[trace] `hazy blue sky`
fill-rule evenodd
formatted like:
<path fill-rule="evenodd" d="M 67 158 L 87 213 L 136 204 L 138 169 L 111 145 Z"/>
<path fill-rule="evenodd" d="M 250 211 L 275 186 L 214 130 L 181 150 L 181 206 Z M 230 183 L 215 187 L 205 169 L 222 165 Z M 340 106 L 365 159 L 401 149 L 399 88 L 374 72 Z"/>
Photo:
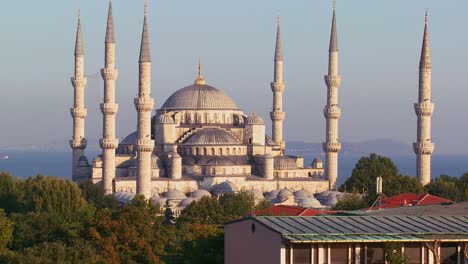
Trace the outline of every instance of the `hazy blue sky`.
<path fill-rule="evenodd" d="M 185 1 L 149 0 L 149 19 L 153 65 L 152 88 L 158 107 L 176 90 L 192 83 L 196 76 L 197 57 L 202 57 L 205 80 L 209 84 L 224 90 L 246 112 L 256 111 L 263 116 L 271 130 L 268 114 L 272 104 L 272 94 L 269 87 L 273 74 L 273 56 L 277 14 L 281 14 L 286 90 L 284 95 L 285 138 L 317 142 L 323 142 L 325 123 L 322 112 L 326 99 L 326 87 L 322 79 L 327 69 L 327 57 L 332 8 L 332 0 L 243 0 L 231 1 L 209 0 Z M 429 8 L 433 74 L 433 97 L 436 107 L 433 117 L 433 140 L 436 145 L 436 153 L 468 153 L 468 84 L 468 30 L 466 18 L 468 0 L 443 1 L 439 0 L 339 0 L 337 10 L 340 53 L 340 71 L 343 79 L 340 91 L 341 118 L 340 123 L 340 140 L 350 142 L 381 138 L 388 138 L 411 144 L 416 138 L 416 121 L 413 106 L 417 99 L 418 79 L 418 66 L 423 32 L 425 8 Z M 89 76 L 97 73 L 103 64 L 104 40 L 108 2 L 104 0 L 61 1 L 57 0 L 39 1 L 6 1 L 0 10 L 0 109 L 1 135 L 0 146 L 60 140 L 65 143 L 71 137 L 72 121 L 69 111 L 73 101 L 73 89 L 69 80 L 73 70 L 73 57 L 77 7 L 81 8 L 86 57 L 86 71 Z M 117 132 L 119 137 L 124 137 L 136 128 L 136 112 L 132 103 L 137 91 L 137 65 L 143 13 L 143 1 L 114 0 L 114 13 L 117 47 L 117 64 L 120 74 L 117 84 L 117 99 L 120 107 L 117 117 Z M 88 111 L 86 134 L 87 138 L 100 138 L 102 116 L 99 110 L 103 87 L 101 78 L 90 78 L 86 90 L 86 104 Z"/>

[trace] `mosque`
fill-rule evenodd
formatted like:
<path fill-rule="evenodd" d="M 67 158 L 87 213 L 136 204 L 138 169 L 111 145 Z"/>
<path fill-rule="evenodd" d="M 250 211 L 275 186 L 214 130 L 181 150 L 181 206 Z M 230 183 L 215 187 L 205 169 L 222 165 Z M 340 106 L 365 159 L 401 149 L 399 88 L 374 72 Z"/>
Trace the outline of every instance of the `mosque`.
<path fill-rule="evenodd" d="M 338 134 L 338 123 L 341 113 L 338 102 L 338 90 L 341 80 L 338 70 L 338 46 L 335 7 L 333 13 L 329 50 L 329 66 L 325 81 L 327 88 L 327 102 L 324 112 L 326 123 L 326 140 L 323 144 L 326 159 L 324 165 L 320 159 L 314 159 L 311 164 L 304 164 L 304 157 L 286 155 L 283 134 L 283 123 L 285 116 L 283 109 L 283 94 L 285 87 L 283 80 L 283 62 L 279 18 L 274 55 L 274 78 L 270 85 L 273 97 L 273 109 L 270 115 L 272 121 L 271 136 L 266 133 L 266 127 L 263 118 L 255 113 L 249 114 L 242 111 L 230 97 L 221 90 L 207 84 L 202 75 L 202 68 L 199 62 L 198 75 L 193 83 L 176 91 L 153 113 L 157 89 L 151 90 L 151 57 L 146 3 L 145 8 L 139 60 L 139 78 L 138 97 L 134 99 L 137 121 L 137 130 L 118 142 L 115 129 L 118 106 L 115 100 L 116 80 L 119 74 L 115 64 L 116 47 L 112 9 L 112 2 L 109 2 L 105 47 L 105 63 L 101 73 L 104 83 L 104 99 L 100 106 L 103 117 L 102 137 L 99 142 L 103 153 L 90 161 L 85 155 L 87 143 L 84 131 L 87 110 L 84 103 L 84 91 L 86 84 L 84 65 L 84 53 L 80 14 L 78 20 L 75 49 L 75 70 L 72 82 L 74 89 L 74 107 L 70 109 L 73 120 L 73 136 L 70 142 L 73 153 L 73 163 L 72 176 L 74 181 L 81 182 L 89 180 L 102 185 L 107 194 L 121 193 L 140 194 L 148 198 L 157 197 L 162 193 L 183 199 L 185 193 L 198 193 L 203 196 L 208 192 L 215 194 L 236 191 L 254 191 L 258 193 L 276 193 L 283 188 L 282 194 L 296 192 L 312 194 L 336 189 L 338 169 L 338 154 L 341 149 Z M 421 123 L 421 144 L 415 143 L 415 151 L 420 151 L 422 156 L 432 154 L 433 145 L 429 146 L 425 129 L 430 129 L 427 112 L 433 108 L 432 103 L 425 101 L 420 103 Z M 429 69 L 422 78 L 422 83 L 430 77 L 430 60 L 422 66 Z M 424 167 L 421 172 L 427 173 L 427 159 L 417 159 Z M 430 81 L 422 85 L 430 95 Z M 422 56 L 422 60 L 430 57 Z"/>

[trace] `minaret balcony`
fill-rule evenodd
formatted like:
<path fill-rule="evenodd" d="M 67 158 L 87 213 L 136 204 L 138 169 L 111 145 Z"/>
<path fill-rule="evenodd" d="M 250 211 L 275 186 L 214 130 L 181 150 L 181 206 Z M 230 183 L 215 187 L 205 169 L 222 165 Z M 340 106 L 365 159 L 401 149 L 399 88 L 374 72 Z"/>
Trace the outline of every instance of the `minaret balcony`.
<path fill-rule="evenodd" d="M 101 75 L 102 77 L 105 81 L 116 80 L 118 76 L 118 70 L 115 68 L 104 68 L 102 69 L 101 70 Z"/>
<path fill-rule="evenodd" d="M 270 116 L 273 121 L 280 121 L 284 120 L 285 116 L 285 112 L 277 111 L 272 111 L 274 112 L 270 112 Z"/>
<path fill-rule="evenodd" d="M 339 142 L 326 142 L 321 146 L 323 146 L 323 150 L 326 152 L 339 152 L 341 149 L 341 143 Z"/>
<path fill-rule="evenodd" d="M 80 138 L 82 139 L 73 139 L 69 141 L 70 145 L 72 149 L 85 149 L 87 145 L 87 140 L 84 138 Z"/>
<path fill-rule="evenodd" d="M 118 145 L 118 139 L 110 139 L 104 138 L 99 140 L 100 146 L 103 149 L 116 149 Z"/>
<path fill-rule="evenodd" d="M 100 105 L 101 111 L 103 114 L 108 115 L 114 115 L 118 110 L 118 104 L 112 103 L 101 103 Z"/>
<path fill-rule="evenodd" d="M 424 142 L 420 143 L 413 143 L 413 147 L 415 154 L 424 155 L 430 155 L 433 153 L 434 149 L 434 143 L 430 142 Z"/>
<path fill-rule="evenodd" d="M 154 140 L 144 139 L 138 139 L 136 143 L 136 150 L 139 152 L 152 152 L 155 144 Z"/>
<path fill-rule="evenodd" d="M 135 107 L 138 112 L 151 112 L 154 106 L 154 99 L 151 97 L 138 97 L 140 98 L 135 98 L 134 101 Z"/>
<path fill-rule="evenodd" d="M 76 107 L 74 108 L 70 108 L 70 112 L 72 117 L 75 118 L 84 119 L 87 115 L 87 109 L 85 108 Z"/>
<path fill-rule="evenodd" d="M 415 111 L 417 116 L 431 116 L 434 110 L 434 104 L 429 102 L 425 102 L 423 103 L 415 103 L 414 105 Z"/>
<path fill-rule="evenodd" d="M 337 88 L 340 86 L 341 80 L 341 76 L 339 75 L 325 75 L 324 77 L 327 87 L 332 88 L 330 87 Z"/>
<path fill-rule="evenodd" d="M 73 77 L 71 78 L 71 82 L 74 88 L 84 88 L 86 86 L 87 82 L 87 78 L 82 76 L 78 76 L 80 77 Z"/>
<path fill-rule="evenodd" d="M 339 107 L 335 106 L 330 106 L 332 107 L 325 107 L 323 111 L 324 113 L 325 118 L 329 119 L 336 119 L 340 118 L 341 114 L 341 109 Z"/>
<path fill-rule="evenodd" d="M 271 85 L 272 92 L 276 93 L 280 93 L 284 92 L 285 86 L 285 84 L 283 83 L 273 82 L 269 85 Z"/>

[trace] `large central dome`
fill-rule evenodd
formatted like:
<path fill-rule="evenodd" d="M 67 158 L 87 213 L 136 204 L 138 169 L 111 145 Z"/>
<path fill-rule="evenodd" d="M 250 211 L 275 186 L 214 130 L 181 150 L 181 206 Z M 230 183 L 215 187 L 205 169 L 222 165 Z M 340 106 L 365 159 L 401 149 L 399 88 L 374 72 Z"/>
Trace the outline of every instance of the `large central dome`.
<path fill-rule="evenodd" d="M 195 85 L 188 86 L 181 89 L 172 94 L 166 101 L 160 109 L 175 110 L 205 110 L 203 109 L 212 110 L 238 110 L 238 107 L 230 97 L 220 90 L 211 86 L 203 84 L 193 84 Z"/>

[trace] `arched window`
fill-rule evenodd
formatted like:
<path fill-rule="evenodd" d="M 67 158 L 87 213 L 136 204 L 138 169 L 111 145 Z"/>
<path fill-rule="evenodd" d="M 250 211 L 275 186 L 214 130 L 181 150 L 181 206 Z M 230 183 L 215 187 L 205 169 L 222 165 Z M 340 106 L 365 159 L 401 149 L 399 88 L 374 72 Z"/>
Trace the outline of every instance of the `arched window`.
<path fill-rule="evenodd" d="M 228 148 L 226 148 L 226 155 L 229 156 L 230 154 L 230 149 Z"/>
<path fill-rule="evenodd" d="M 233 150 L 233 155 L 237 155 L 237 152 L 235 147 Z"/>
<path fill-rule="evenodd" d="M 210 155 L 214 156 L 215 154 L 215 149 L 213 148 L 211 148 L 211 152 Z"/>
<path fill-rule="evenodd" d="M 278 172 L 274 172 L 274 177 L 277 178 L 279 177 L 279 173 Z"/>
<path fill-rule="evenodd" d="M 196 154 L 197 156 L 200 155 L 200 148 L 196 148 Z"/>
<path fill-rule="evenodd" d="M 246 168 L 243 168 L 243 173 L 245 176 L 246 172 Z"/>
<path fill-rule="evenodd" d="M 221 157 L 223 154 L 223 149 L 221 148 L 219 148 L 219 153 L 218 153 Z"/>
<path fill-rule="evenodd" d="M 226 168 L 223 168 L 223 175 L 226 175 Z"/>
<path fill-rule="evenodd" d="M 206 156 L 207 154 L 207 149 L 205 148 L 203 148 L 203 155 Z"/>
<path fill-rule="evenodd" d="M 211 174 L 214 175 L 216 174 L 216 172 L 215 168 L 212 168 L 211 170 Z"/>

